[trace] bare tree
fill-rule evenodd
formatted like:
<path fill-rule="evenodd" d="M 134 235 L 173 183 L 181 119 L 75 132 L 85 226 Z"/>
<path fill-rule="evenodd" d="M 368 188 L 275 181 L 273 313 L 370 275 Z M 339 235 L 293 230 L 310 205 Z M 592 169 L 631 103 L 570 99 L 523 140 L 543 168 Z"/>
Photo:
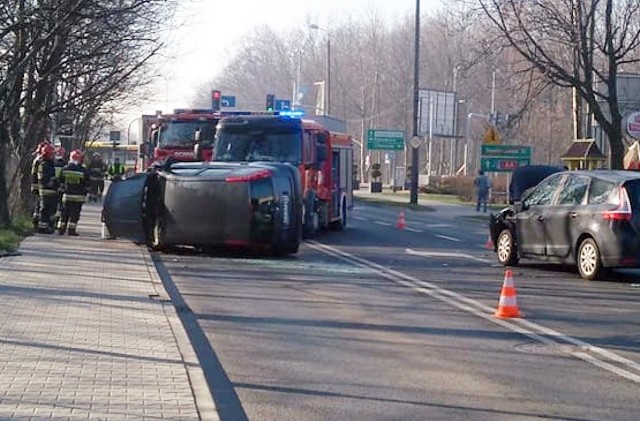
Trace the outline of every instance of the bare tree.
<path fill-rule="evenodd" d="M 108 113 L 130 103 L 137 89 L 144 86 L 149 74 L 149 65 L 162 47 L 161 37 L 162 19 L 171 14 L 176 2 L 160 0 L 41 0 L 37 2 L 28 0 L 9 0 L 10 5 L 0 7 L 0 225 L 6 224 L 9 220 L 8 195 L 26 191 L 31 150 L 62 117 L 75 125 L 77 140 L 71 145 L 78 148 L 83 142 L 82 137 L 91 132 L 102 119 L 101 114 Z M 22 189 L 8 189 L 5 174 L 9 153 L 19 159 L 18 173 L 12 175 L 11 186 L 22 184 Z M 25 201 L 12 201 L 26 205 Z"/>
<path fill-rule="evenodd" d="M 577 96 L 585 101 L 594 117 L 608 138 L 611 150 L 610 167 L 616 169 L 622 168 L 624 148 L 621 111 L 618 103 L 617 78 L 621 66 L 639 61 L 634 50 L 640 45 L 640 0 L 617 1 L 613 0 L 542 0 L 533 2 L 518 0 L 478 0 L 479 5 L 510 45 L 534 68 L 553 84 L 574 89 Z"/>

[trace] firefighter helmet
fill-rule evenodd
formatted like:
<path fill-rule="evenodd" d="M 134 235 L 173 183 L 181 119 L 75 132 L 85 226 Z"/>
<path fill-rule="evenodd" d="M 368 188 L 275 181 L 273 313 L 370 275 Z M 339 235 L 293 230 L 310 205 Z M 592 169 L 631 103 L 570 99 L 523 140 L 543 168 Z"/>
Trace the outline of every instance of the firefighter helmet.
<path fill-rule="evenodd" d="M 83 158 L 83 154 L 80 150 L 76 149 L 77 150 L 73 150 L 70 154 L 70 160 L 77 162 L 81 162 Z"/>
<path fill-rule="evenodd" d="M 51 159 L 55 156 L 56 150 L 54 146 L 49 143 L 45 143 L 41 145 L 40 150 L 40 154 L 43 158 L 47 159 Z"/>

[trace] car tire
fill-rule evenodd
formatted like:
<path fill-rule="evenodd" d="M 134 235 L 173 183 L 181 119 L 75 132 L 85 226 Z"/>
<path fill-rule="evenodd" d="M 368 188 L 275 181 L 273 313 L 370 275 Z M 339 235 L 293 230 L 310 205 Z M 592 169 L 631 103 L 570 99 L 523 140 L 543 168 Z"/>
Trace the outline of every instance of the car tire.
<path fill-rule="evenodd" d="M 579 245 L 576 258 L 578 270 L 582 278 L 586 280 L 596 280 L 602 271 L 602 263 L 599 248 L 593 238 L 587 237 Z"/>
<path fill-rule="evenodd" d="M 496 252 L 499 262 L 504 266 L 514 266 L 518 264 L 519 257 L 518 259 L 517 249 L 512 232 L 508 229 L 503 229 L 498 236 L 496 243 Z"/>

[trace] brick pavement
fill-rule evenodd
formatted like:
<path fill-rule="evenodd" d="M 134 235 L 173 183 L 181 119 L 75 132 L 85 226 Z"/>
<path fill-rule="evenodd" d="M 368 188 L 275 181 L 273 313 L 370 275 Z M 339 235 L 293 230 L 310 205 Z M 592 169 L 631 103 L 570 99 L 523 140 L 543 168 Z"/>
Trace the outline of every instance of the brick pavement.
<path fill-rule="evenodd" d="M 20 256 L 0 258 L 0 419 L 79 419 L 124 420 L 170 419 L 177 420 L 218 419 L 200 367 L 182 326 L 151 263 L 146 249 L 126 241 L 100 239 L 99 205 L 86 204 L 78 228 L 80 237 L 37 234 L 21 243 Z"/>

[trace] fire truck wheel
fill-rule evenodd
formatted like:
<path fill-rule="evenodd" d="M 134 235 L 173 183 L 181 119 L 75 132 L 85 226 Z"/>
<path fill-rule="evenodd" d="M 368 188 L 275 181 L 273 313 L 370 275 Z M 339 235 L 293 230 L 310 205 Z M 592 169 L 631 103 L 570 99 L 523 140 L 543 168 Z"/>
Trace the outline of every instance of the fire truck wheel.
<path fill-rule="evenodd" d="M 304 238 L 313 238 L 319 229 L 319 216 L 316 209 L 316 199 L 315 192 L 311 191 L 307 194 L 304 202 L 303 213 L 304 217 L 303 232 Z"/>
<path fill-rule="evenodd" d="M 347 211 L 346 200 L 343 196 L 341 200 L 340 213 L 340 219 L 331 223 L 331 228 L 335 230 L 341 230 L 345 228 L 347 224 Z"/>

